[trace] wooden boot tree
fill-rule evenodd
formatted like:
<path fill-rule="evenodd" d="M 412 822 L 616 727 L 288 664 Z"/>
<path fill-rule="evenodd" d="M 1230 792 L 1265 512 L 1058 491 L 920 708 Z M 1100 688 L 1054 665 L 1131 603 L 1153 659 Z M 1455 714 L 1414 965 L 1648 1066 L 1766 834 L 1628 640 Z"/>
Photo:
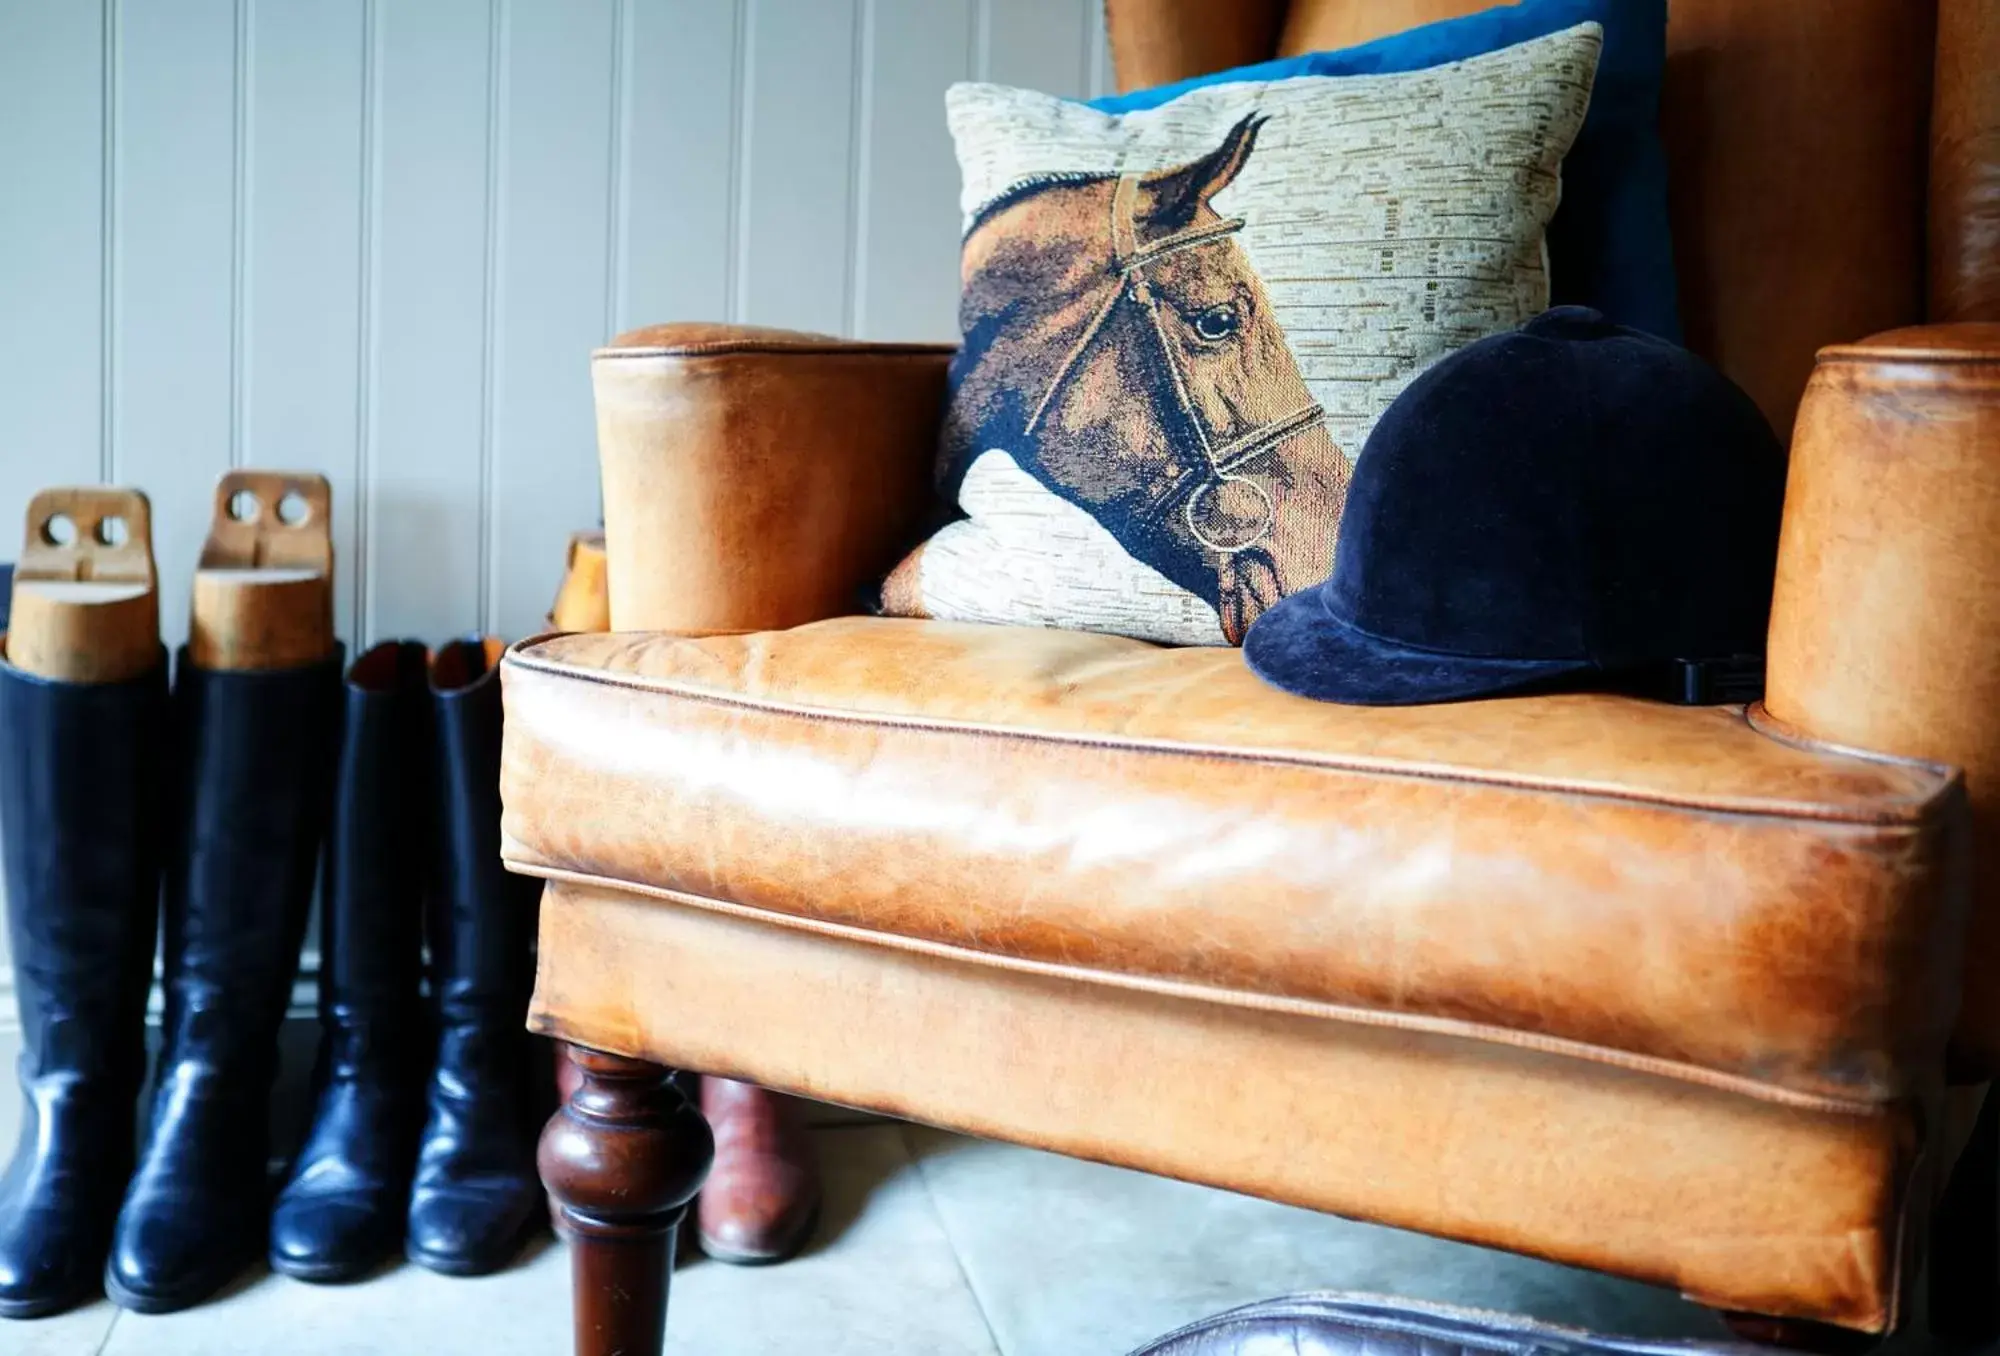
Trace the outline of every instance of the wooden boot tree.
<path fill-rule="evenodd" d="M 610 630 L 608 588 L 604 534 L 601 530 L 575 532 L 570 539 L 564 577 L 548 619 L 551 630 L 574 632 L 597 632 Z"/>
<path fill-rule="evenodd" d="M 29 502 L 25 538 L 13 579 L 11 620 L 6 640 L 7 659 L 19 669 L 51 680 L 86 683 L 114 683 L 137 677 L 155 666 L 160 652 L 157 581 L 151 541 L 149 500 L 137 489 L 96 486 L 45 488 Z"/>
<path fill-rule="evenodd" d="M 206 669 L 257 670 L 299 667 L 325 659 L 335 646 L 332 612 L 333 555 L 330 538 L 330 486 L 325 477 L 312 473 L 247 470 L 229 471 L 218 480 L 210 529 L 195 575 L 189 644 L 191 661 Z"/>

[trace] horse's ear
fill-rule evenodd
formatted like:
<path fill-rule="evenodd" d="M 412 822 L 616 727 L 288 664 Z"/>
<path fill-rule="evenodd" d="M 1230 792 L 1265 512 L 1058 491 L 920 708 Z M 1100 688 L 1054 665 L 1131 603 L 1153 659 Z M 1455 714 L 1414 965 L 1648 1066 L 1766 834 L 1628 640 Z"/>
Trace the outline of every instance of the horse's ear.
<path fill-rule="evenodd" d="M 1152 235 L 1164 234 L 1191 225 L 1200 209 L 1211 197 L 1232 182 L 1248 160 L 1266 115 L 1251 113 L 1235 124 L 1215 151 L 1186 165 L 1147 176 L 1145 183 L 1150 201 L 1144 213 Z"/>

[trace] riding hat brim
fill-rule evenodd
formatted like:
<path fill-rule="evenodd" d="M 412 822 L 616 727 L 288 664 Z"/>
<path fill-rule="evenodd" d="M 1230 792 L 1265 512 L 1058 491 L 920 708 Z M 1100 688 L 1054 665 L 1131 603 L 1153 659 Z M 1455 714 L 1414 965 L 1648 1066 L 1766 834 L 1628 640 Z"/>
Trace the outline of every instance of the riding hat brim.
<path fill-rule="evenodd" d="M 1325 588 L 1312 588 L 1280 601 L 1253 624 L 1244 641 L 1244 655 L 1251 669 L 1265 681 L 1300 696 L 1354 705 L 1419 705 L 1498 695 L 1592 671 L 1594 666 L 1585 659 L 1517 659 L 1447 654 L 1403 645 L 1356 628 L 1328 609 Z"/>

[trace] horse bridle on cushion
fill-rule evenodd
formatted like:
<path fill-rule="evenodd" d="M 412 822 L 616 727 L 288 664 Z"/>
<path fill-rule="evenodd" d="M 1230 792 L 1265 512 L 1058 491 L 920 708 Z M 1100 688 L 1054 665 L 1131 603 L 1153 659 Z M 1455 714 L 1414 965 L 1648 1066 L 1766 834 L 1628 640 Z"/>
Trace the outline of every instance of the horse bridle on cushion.
<path fill-rule="evenodd" d="M 1163 362 L 1181 410 L 1195 434 L 1203 457 L 1203 469 L 1184 473 L 1173 488 L 1178 495 L 1190 473 L 1205 477 L 1186 497 L 1181 513 L 1190 532 L 1202 546 L 1226 556 L 1259 545 L 1275 527 L 1276 505 L 1269 491 L 1241 469 L 1292 437 L 1324 422 L 1324 408 L 1315 401 L 1217 445 L 1196 405 L 1161 319 L 1157 294 L 1145 274 L 1146 267 L 1169 255 L 1227 240 L 1245 226 L 1241 217 L 1195 225 L 1143 243 L 1137 239 L 1136 210 L 1143 176 L 1129 172 L 1120 177 L 1113 197 L 1111 229 L 1120 285 L 1108 295 L 1060 366 L 1023 430 L 1031 436 L 1121 300 L 1128 298 L 1141 305 L 1160 344 Z M 1220 541 L 1201 529 L 1196 507 L 1227 484 L 1244 485 L 1258 497 L 1262 512 L 1255 531 L 1242 541 Z"/>

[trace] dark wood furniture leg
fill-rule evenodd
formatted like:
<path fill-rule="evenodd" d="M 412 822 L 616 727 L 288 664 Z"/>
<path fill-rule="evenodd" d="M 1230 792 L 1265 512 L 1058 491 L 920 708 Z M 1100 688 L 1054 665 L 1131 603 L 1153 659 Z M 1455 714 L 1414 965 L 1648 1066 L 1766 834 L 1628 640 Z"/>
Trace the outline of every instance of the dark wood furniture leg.
<path fill-rule="evenodd" d="M 1931 1328 L 1935 1334 L 1982 1347 L 2000 1342 L 2000 1087 L 1989 1089 L 1974 1134 L 1956 1166 L 1949 1187 L 1933 1221 L 1929 1254 L 1930 1279 L 1929 1296 Z"/>
<path fill-rule="evenodd" d="M 714 1151 L 712 1133 L 698 1111 L 672 1082 L 669 1070 L 652 1064 L 573 1045 L 564 1048 L 574 1076 L 573 1089 L 542 1133 L 537 1157 L 541 1178 L 553 1202 L 555 1224 L 568 1241 L 572 1258 L 575 1356 L 657 1356 L 663 1344 L 675 1236 L 688 1207 L 708 1173 Z"/>

